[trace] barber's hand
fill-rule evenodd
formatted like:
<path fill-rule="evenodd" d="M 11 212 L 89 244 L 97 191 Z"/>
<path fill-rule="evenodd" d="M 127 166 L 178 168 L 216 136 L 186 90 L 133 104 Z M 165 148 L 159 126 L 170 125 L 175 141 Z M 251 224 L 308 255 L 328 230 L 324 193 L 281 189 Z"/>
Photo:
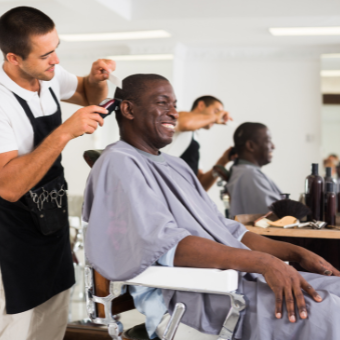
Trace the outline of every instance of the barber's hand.
<path fill-rule="evenodd" d="M 60 127 L 64 133 L 68 135 L 69 139 L 72 139 L 80 136 L 84 134 L 91 134 L 97 129 L 98 125 L 103 126 L 104 122 L 103 118 L 97 113 L 107 114 L 109 112 L 102 107 L 93 105 L 86 107 L 82 108 L 77 111 L 68 119 L 63 123 Z"/>
<path fill-rule="evenodd" d="M 89 77 L 89 81 L 97 83 L 108 79 L 109 78 L 109 74 L 116 69 L 116 65 L 115 61 L 108 59 L 100 59 L 93 63 Z"/>
<path fill-rule="evenodd" d="M 282 307 L 285 302 L 289 321 L 293 323 L 296 321 L 295 308 L 295 302 L 301 319 L 306 319 L 308 315 L 304 297 L 302 289 L 308 294 L 317 302 L 321 302 L 322 298 L 318 294 L 304 278 L 292 267 L 286 264 L 277 258 L 273 258 L 271 263 L 266 269 L 263 274 L 269 286 L 275 294 L 275 315 L 279 320 L 282 316 Z"/>
<path fill-rule="evenodd" d="M 228 121 L 232 121 L 233 119 L 227 111 L 221 111 L 216 114 L 216 119 L 215 124 L 223 124 L 225 125 Z"/>
<path fill-rule="evenodd" d="M 220 160 L 222 161 L 222 164 L 220 165 L 225 165 L 231 161 L 235 160 L 238 156 L 239 155 L 235 154 L 231 156 L 230 155 L 231 151 L 233 147 L 231 147 L 227 149 L 223 154 Z"/>
<path fill-rule="evenodd" d="M 328 262 L 318 255 L 312 252 L 305 249 L 303 249 L 303 255 L 302 253 L 301 259 L 298 263 L 305 269 L 311 272 L 323 275 L 330 276 L 332 275 L 340 277 L 340 272 Z"/>

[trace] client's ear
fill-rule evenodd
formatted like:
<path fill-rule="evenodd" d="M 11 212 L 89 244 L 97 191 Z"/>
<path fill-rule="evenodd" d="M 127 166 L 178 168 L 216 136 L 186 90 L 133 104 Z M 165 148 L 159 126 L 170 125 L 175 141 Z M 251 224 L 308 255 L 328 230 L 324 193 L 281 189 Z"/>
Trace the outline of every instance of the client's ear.
<path fill-rule="evenodd" d="M 253 153 L 255 150 L 256 152 L 256 143 L 255 145 L 254 141 L 250 140 L 247 140 L 245 144 L 245 147 L 248 152 Z"/>
<path fill-rule="evenodd" d="M 134 106 L 132 102 L 127 100 L 123 100 L 120 105 L 120 109 L 122 116 L 129 120 L 133 120 L 135 118 L 134 115 L 133 110 L 134 112 L 133 107 Z"/>

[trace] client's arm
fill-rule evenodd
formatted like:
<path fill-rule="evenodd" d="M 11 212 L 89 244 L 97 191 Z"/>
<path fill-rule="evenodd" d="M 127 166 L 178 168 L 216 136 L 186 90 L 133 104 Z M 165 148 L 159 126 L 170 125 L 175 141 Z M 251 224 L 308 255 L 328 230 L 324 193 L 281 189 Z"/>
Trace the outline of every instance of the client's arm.
<path fill-rule="evenodd" d="M 296 255 L 300 251 L 292 249 L 296 246 L 290 245 L 286 248 L 281 244 L 277 247 L 274 240 L 272 245 L 264 244 L 263 251 L 241 249 L 229 247 L 213 241 L 194 236 L 188 236 L 178 243 L 174 262 L 175 266 L 182 266 L 206 268 L 232 269 L 246 272 L 263 274 L 269 286 L 273 291 L 276 297 L 275 316 L 280 319 L 282 315 L 282 311 L 283 295 L 285 299 L 290 322 L 296 322 L 295 311 L 294 296 L 301 319 L 307 318 L 307 311 L 305 301 L 301 289 L 307 292 L 316 302 L 320 302 L 322 299 L 317 293 L 299 273 L 292 267 L 287 265 L 272 254 L 283 255 L 287 250 L 289 260 L 297 259 Z M 248 243 L 252 243 L 252 237 L 246 234 L 252 234 L 247 232 L 241 242 L 248 238 Z M 276 250 L 272 248 L 279 248 L 281 250 Z M 266 249 L 269 250 L 266 254 Z"/>
<path fill-rule="evenodd" d="M 324 259 L 316 254 L 304 248 L 285 242 L 276 241 L 260 235 L 251 232 L 247 232 L 242 239 L 242 243 L 254 251 L 260 251 L 274 256 L 284 261 L 297 262 L 305 269 L 312 272 L 324 275 L 331 275 L 340 276 L 340 272 Z"/>

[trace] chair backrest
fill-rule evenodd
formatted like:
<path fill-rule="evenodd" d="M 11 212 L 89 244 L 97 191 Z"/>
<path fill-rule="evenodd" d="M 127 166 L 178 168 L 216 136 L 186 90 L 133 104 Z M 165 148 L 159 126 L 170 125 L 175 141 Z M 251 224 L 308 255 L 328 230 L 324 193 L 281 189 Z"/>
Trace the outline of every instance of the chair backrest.
<path fill-rule="evenodd" d="M 131 310 L 135 308 L 132 296 L 128 292 L 119 296 L 112 301 L 112 314 L 115 315 L 127 311 Z M 94 289 L 93 294 L 99 297 L 105 297 L 110 295 L 110 281 L 98 273 L 96 270 L 92 269 L 93 273 Z M 96 161 L 100 156 L 104 150 L 86 150 L 83 156 L 88 165 L 92 168 L 92 167 Z M 105 316 L 104 305 L 96 303 L 96 313 L 99 318 L 104 318 Z"/>
<path fill-rule="evenodd" d="M 88 150 L 84 152 L 83 156 L 88 165 L 92 168 L 97 159 L 98 159 L 104 150 Z"/>

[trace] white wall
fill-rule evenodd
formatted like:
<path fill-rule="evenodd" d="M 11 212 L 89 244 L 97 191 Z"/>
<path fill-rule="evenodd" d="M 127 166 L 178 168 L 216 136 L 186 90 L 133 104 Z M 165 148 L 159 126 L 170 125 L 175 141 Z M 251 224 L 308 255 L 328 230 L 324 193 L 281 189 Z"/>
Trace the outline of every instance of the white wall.
<path fill-rule="evenodd" d="M 74 195 L 82 195 L 84 191 L 85 185 L 90 169 L 83 159 L 83 154 L 85 150 L 100 148 L 105 148 L 105 146 L 119 139 L 118 130 L 114 116 L 105 119 L 105 123 L 103 127 L 98 129 L 94 135 L 85 135 L 73 140 L 67 145 L 62 154 L 66 177 L 69 187 L 69 194 Z M 122 79 L 129 75 L 137 73 L 155 73 L 160 74 L 166 77 L 171 81 L 172 77 L 172 60 L 168 61 L 121 61 L 117 62 L 117 70 L 116 75 Z M 87 75 L 90 71 L 92 63 L 96 58 L 73 58 L 61 57 L 61 65 L 70 72 L 80 76 Z M 71 115 L 80 107 L 66 103 L 62 103 L 63 120 L 67 119 Z M 113 97 L 114 87 L 110 86 L 109 97 Z"/>
<path fill-rule="evenodd" d="M 286 57 L 269 56 L 259 57 L 257 53 L 239 57 L 222 54 L 198 51 L 194 49 L 185 51 L 180 47 L 174 66 L 174 83 L 181 109 L 189 109 L 194 99 L 207 93 L 216 96 L 222 100 L 226 109 L 232 114 L 236 123 L 233 127 L 223 126 L 215 126 L 209 131 L 200 132 L 201 150 L 201 161 L 200 168 L 207 171 L 226 149 L 232 145 L 232 136 L 235 129 L 238 125 L 246 121 L 260 122 L 266 124 L 271 131 L 276 148 L 272 163 L 262 169 L 278 184 L 282 191 L 292 193 L 292 198 L 297 200 L 304 187 L 304 180 L 310 171 L 310 163 L 321 161 L 320 148 L 320 116 L 321 106 L 320 83 L 320 70 L 319 59 L 314 56 L 292 56 Z M 222 205 L 219 199 L 219 190 L 216 184 L 208 193 L 222 210 Z"/>

